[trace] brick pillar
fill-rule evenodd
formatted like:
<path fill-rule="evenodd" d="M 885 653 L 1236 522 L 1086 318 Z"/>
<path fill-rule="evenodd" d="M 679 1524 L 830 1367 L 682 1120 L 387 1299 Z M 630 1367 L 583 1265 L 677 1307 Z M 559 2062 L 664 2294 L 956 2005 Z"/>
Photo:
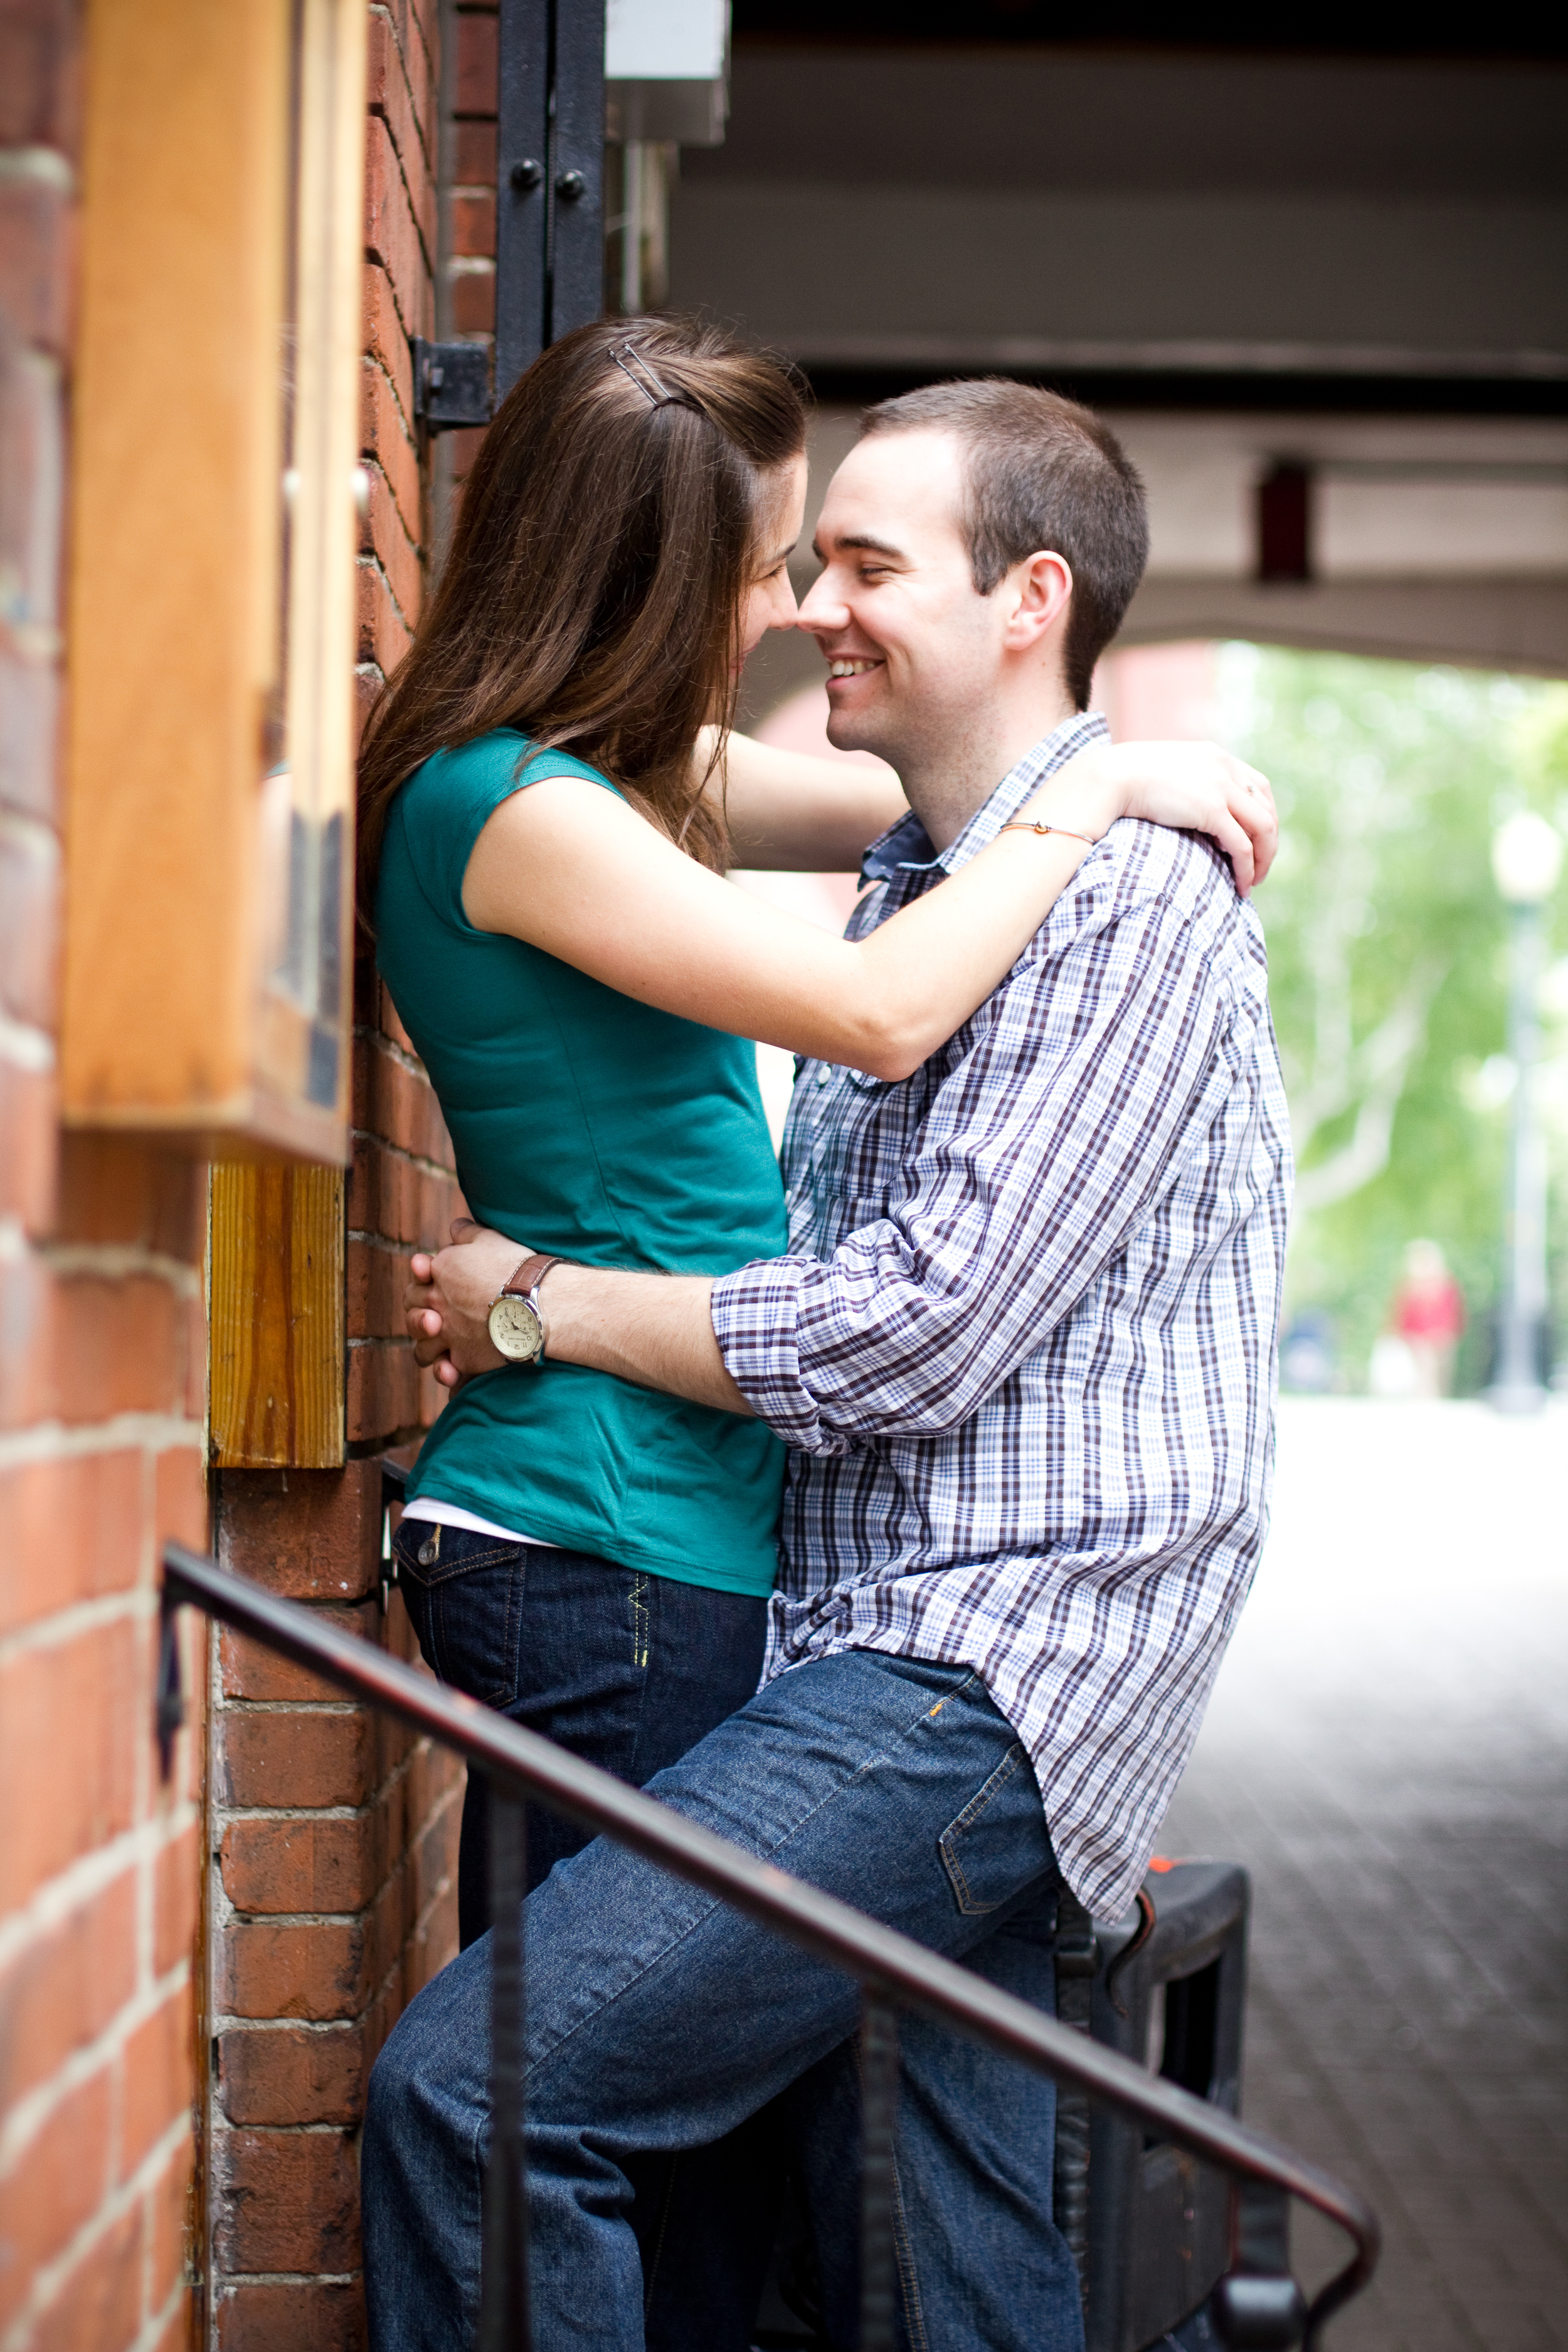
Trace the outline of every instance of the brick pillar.
<path fill-rule="evenodd" d="M 463 1780 L 458 1764 L 237 1638 L 214 1642 L 210 1906 L 216 2069 L 209 2116 L 212 2339 L 225 2352 L 344 2352 L 363 2343 L 355 2147 L 370 2063 L 405 2003 L 456 1950 L 456 1848 Z M 440 1244 L 460 1206 L 449 1142 L 430 1087 L 367 958 L 357 971 L 353 1160 L 347 1214 L 349 1465 L 342 1472 L 226 1472 L 217 1513 L 225 1562 L 407 1658 L 416 1649 L 399 1597 L 383 1613 L 379 1453 L 411 1450 L 443 1394 L 412 1362 L 400 1303 L 410 1248 Z M 428 464 L 413 424 L 409 337 L 433 331 L 437 14 L 433 0 L 372 8 L 362 457 L 372 485 L 360 556 L 360 677 L 367 698 L 405 650 L 424 592 L 428 539 Z"/>
<path fill-rule="evenodd" d="M 62 661 L 58 583 L 67 507 L 79 26 L 71 0 L 14 0 L 0 18 L 0 1517 L 5 1528 L 0 1606 L 0 2337 L 10 2352 L 79 2345 L 104 2352 L 164 2352 L 191 2339 L 193 2110 L 196 2082 L 193 1958 L 200 1851 L 190 1736 L 177 1741 L 173 1779 L 162 1781 L 153 1731 L 159 1539 L 205 1544 L 202 1171 L 126 1143 L 59 1137 L 54 1108 L 61 827 L 57 748 Z M 200 1696 L 197 1629 L 189 1626 L 187 1679 Z"/>

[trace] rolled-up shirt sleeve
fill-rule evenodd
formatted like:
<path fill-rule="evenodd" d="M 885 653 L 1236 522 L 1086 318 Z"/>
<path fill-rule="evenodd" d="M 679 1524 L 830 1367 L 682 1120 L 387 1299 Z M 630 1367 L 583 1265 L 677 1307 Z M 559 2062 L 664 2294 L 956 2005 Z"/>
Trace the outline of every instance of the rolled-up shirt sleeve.
<path fill-rule="evenodd" d="M 877 1435 L 938 1433 L 960 1426 L 1043 1342 L 1145 1222 L 1188 1151 L 1198 1151 L 1234 1081 L 1237 1025 L 1263 1017 L 1258 1005 L 1238 1005 L 1216 984 L 1185 914 L 1155 894 L 1128 907 L 1081 893 L 1071 935 L 1017 969 L 973 1023 L 974 1041 L 938 1090 L 918 1131 L 900 1193 L 879 1217 L 853 1230 L 826 1261 L 793 1255 L 747 1265 L 715 1285 L 711 1320 L 727 1369 L 753 1408 L 791 1446 L 817 1454 L 841 1454 Z"/>

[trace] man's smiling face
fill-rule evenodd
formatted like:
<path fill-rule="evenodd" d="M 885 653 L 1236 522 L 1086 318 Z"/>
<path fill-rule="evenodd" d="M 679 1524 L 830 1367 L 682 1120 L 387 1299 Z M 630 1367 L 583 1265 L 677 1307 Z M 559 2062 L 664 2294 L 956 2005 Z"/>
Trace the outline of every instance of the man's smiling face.
<path fill-rule="evenodd" d="M 826 567 L 802 603 L 799 625 L 813 633 L 828 662 L 829 739 L 837 748 L 870 750 L 900 767 L 931 755 L 994 687 L 1002 656 L 1002 599 L 981 597 L 974 586 L 968 544 L 961 525 L 965 488 L 960 443 L 942 430 L 912 429 L 871 435 L 858 443 L 836 473 L 826 493 L 814 547 Z"/>

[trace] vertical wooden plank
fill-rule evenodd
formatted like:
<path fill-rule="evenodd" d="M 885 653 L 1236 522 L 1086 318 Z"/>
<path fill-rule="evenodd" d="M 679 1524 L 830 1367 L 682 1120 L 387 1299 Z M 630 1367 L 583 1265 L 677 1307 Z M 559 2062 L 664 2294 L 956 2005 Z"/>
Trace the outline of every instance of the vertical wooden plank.
<path fill-rule="evenodd" d="M 278 329 L 282 297 L 287 149 L 287 0 L 192 7 L 187 0 L 89 0 L 79 323 L 73 420 L 73 506 L 68 632 L 68 919 L 64 991 L 61 1093 L 66 1118 L 87 1124 L 231 1117 L 247 1097 L 258 954 L 257 803 L 276 667 L 279 424 Z"/>
<path fill-rule="evenodd" d="M 209 1260 L 211 1455 L 216 1467 L 338 1467 L 346 1459 L 344 1173 L 341 1169 L 278 1164 L 226 1165 L 213 1170 Z"/>

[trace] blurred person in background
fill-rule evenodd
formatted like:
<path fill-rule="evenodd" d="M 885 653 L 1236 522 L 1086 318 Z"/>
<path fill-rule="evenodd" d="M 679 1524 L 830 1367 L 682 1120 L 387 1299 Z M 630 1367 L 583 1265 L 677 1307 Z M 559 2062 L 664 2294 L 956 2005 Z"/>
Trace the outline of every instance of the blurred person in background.
<path fill-rule="evenodd" d="M 1466 1326 L 1465 1302 L 1459 1285 L 1448 1268 L 1441 1246 L 1427 1238 L 1411 1241 L 1404 1254 L 1403 1273 L 1391 1309 L 1391 1328 L 1408 1351 L 1411 1369 L 1411 1394 L 1435 1400 L 1451 1394 L 1458 1346 Z"/>

